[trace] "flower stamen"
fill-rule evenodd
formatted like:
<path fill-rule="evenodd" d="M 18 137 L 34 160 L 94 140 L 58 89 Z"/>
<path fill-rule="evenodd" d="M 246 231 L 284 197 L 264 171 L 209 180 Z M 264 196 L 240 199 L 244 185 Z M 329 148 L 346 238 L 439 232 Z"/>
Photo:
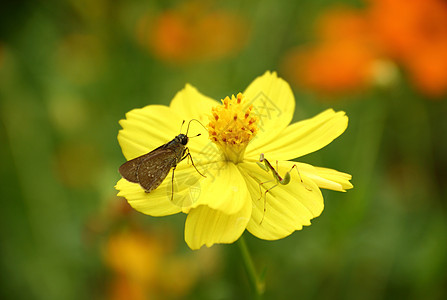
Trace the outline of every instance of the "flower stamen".
<path fill-rule="evenodd" d="M 238 93 L 237 98 L 233 95 L 222 100 L 222 105 L 217 106 L 212 108 L 212 116 L 209 117 L 210 123 L 208 124 L 209 136 L 212 141 L 222 150 L 226 160 L 236 163 L 241 162 L 243 159 L 246 147 L 256 134 L 258 130 L 256 122 L 257 122 L 258 118 L 253 111 L 253 106 L 251 105 L 247 107 L 248 104 L 244 101 L 244 97 L 242 93 Z"/>

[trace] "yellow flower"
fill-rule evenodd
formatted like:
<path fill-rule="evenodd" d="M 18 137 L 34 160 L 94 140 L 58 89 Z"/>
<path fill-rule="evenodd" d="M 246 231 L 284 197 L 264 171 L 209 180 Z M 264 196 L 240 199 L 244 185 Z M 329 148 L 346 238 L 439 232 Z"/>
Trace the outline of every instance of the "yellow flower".
<path fill-rule="evenodd" d="M 191 138 L 188 144 L 196 168 L 207 176 L 203 178 L 187 160 L 179 163 L 175 171 L 175 192 L 171 200 L 172 181 L 170 173 L 160 186 L 150 193 L 145 193 L 139 184 L 122 179 L 117 182 L 118 195 L 126 198 L 131 206 L 140 212 L 153 216 L 162 216 L 182 212 L 187 214 L 185 229 L 185 240 L 191 249 L 198 249 L 203 245 L 210 246 L 216 243 L 231 243 L 237 240 L 246 229 L 259 238 L 269 240 L 281 239 L 309 224 L 310 220 L 320 215 L 324 205 L 320 188 L 342 191 L 352 188 L 351 175 L 330 169 L 315 167 L 307 164 L 287 161 L 318 150 L 331 142 L 347 128 L 348 119 L 344 112 L 335 112 L 329 109 L 310 119 L 291 124 L 295 106 L 295 100 L 289 85 L 274 73 L 267 72 L 252 82 L 244 92 L 224 99 L 221 104 L 201 94 L 193 87 L 188 85 L 176 95 L 169 106 L 151 105 L 130 111 L 120 123 L 123 129 L 117 135 L 124 155 L 128 160 L 142 155 L 169 141 L 178 134 L 181 121 L 195 119 L 207 125 L 208 135 L 198 122 L 191 122 L 188 135 L 193 136 L 202 133 L 199 137 Z M 274 177 L 256 164 L 262 152 L 275 167 L 278 159 L 279 174 L 284 175 L 295 163 L 303 182 L 296 171 L 292 170 L 290 184 L 279 185 L 264 195 L 266 189 L 275 184 Z M 260 182 L 273 181 L 265 184 L 260 187 Z"/>

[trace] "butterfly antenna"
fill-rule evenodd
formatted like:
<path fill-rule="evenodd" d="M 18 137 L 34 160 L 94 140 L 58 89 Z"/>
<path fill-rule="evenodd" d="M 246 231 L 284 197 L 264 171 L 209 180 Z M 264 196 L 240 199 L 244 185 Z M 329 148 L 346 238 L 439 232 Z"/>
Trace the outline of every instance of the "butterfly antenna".
<path fill-rule="evenodd" d="M 207 129 L 201 122 L 196 119 L 191 119 L 188 124 L 186 135 L 188 134 L 190 125 L 192 121 L 195 121 L 198 122 L 206 131 Z"/>
<path fill-rule="evenodd" d="M 185 120 L 183 120 L 183 121 L 180 128 L 180 133 L 185 122 Z M 188 126 L 189 128 L 189 125 Z"/>

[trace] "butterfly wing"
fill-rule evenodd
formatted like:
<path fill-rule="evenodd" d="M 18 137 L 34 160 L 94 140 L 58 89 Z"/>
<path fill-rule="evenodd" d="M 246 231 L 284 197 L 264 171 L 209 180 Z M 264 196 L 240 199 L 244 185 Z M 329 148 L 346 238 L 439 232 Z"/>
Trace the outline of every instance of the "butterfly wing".
<path fill-rule="evenodd" d="M 169 143 L 166 143 L 153 150 L 148 153 L 128 161 L 119 167 L 119 172 L 122 176 L 122 177 L 131 182 L 138 183 L 139 183 L 138 177 L 137 172 L 138 174 L 138 169 L 141 163 L 147 159 L 151 159 L 151 157 L 153 157 L 157 155 L 157 153 L 164 149 Z"/>
<path fill-rule="evenodd" d="M 122 177 L 131 182 L 135 183 L 139 183 L 137 172 L 140 165 L 142 161 L 146 158 L 151 156 L 153 152 L 151 152 L 144 155 L 138 157 L 134 159 L 128 161 L 120 166 L 119 171 Z"/>
<path fill-rule="evenodd" d="M 176 159 L 175 152 L 170 149 L 160 149 L 151 155 L 146 157 L 141 161 L 137 170 L 137 177 L 139 184 L 143 187 L 145 191 L 149 193 L 160 185 L 169 173 L 170 169 L 176 165 Z"/>
<path fill-rule="evenodd" d="M 148 193 L 156 188 L 161 184 L 168 174 L 171 168 L 176 166 L 177 163 L 181 161 L 185 152 L 185 147 L 181 142 L 177 141 L 178 137 L 177 137 L 171 141 L 157 148 L 146 154 L 128 161 L 119 167 L 119 171 L 123 178 L 131 182 L 139 183 L 143 188 Z"/>

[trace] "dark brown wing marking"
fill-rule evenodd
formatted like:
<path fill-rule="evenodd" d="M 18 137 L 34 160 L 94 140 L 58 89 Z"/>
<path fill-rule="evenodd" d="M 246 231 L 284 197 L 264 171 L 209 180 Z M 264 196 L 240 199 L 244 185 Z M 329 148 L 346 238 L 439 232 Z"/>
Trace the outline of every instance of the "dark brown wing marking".
<path fill-rule="evenodd" d="M 138 168 L 141 163 L 145 158 L 150 157 L 152 152 L 151 152 L 144 155 L 138 157 L 134 159 L 128 161 L 122 165 L 120 166 L 119 171 L 122 177 L 131 182 L 138 183 L 138 178 L 137 174 Z"/>
<path fill-rule="evenodd" d="M 140 163 L 137 171 L 137 175 L 138 181 L 145 191 L 149 193 L 160 185 L 169 173 L 170 169 L 176 165 L 176 161 L 175 152 L 170 149 L 160 149 L 152 155 L 147 157 Z"/>

